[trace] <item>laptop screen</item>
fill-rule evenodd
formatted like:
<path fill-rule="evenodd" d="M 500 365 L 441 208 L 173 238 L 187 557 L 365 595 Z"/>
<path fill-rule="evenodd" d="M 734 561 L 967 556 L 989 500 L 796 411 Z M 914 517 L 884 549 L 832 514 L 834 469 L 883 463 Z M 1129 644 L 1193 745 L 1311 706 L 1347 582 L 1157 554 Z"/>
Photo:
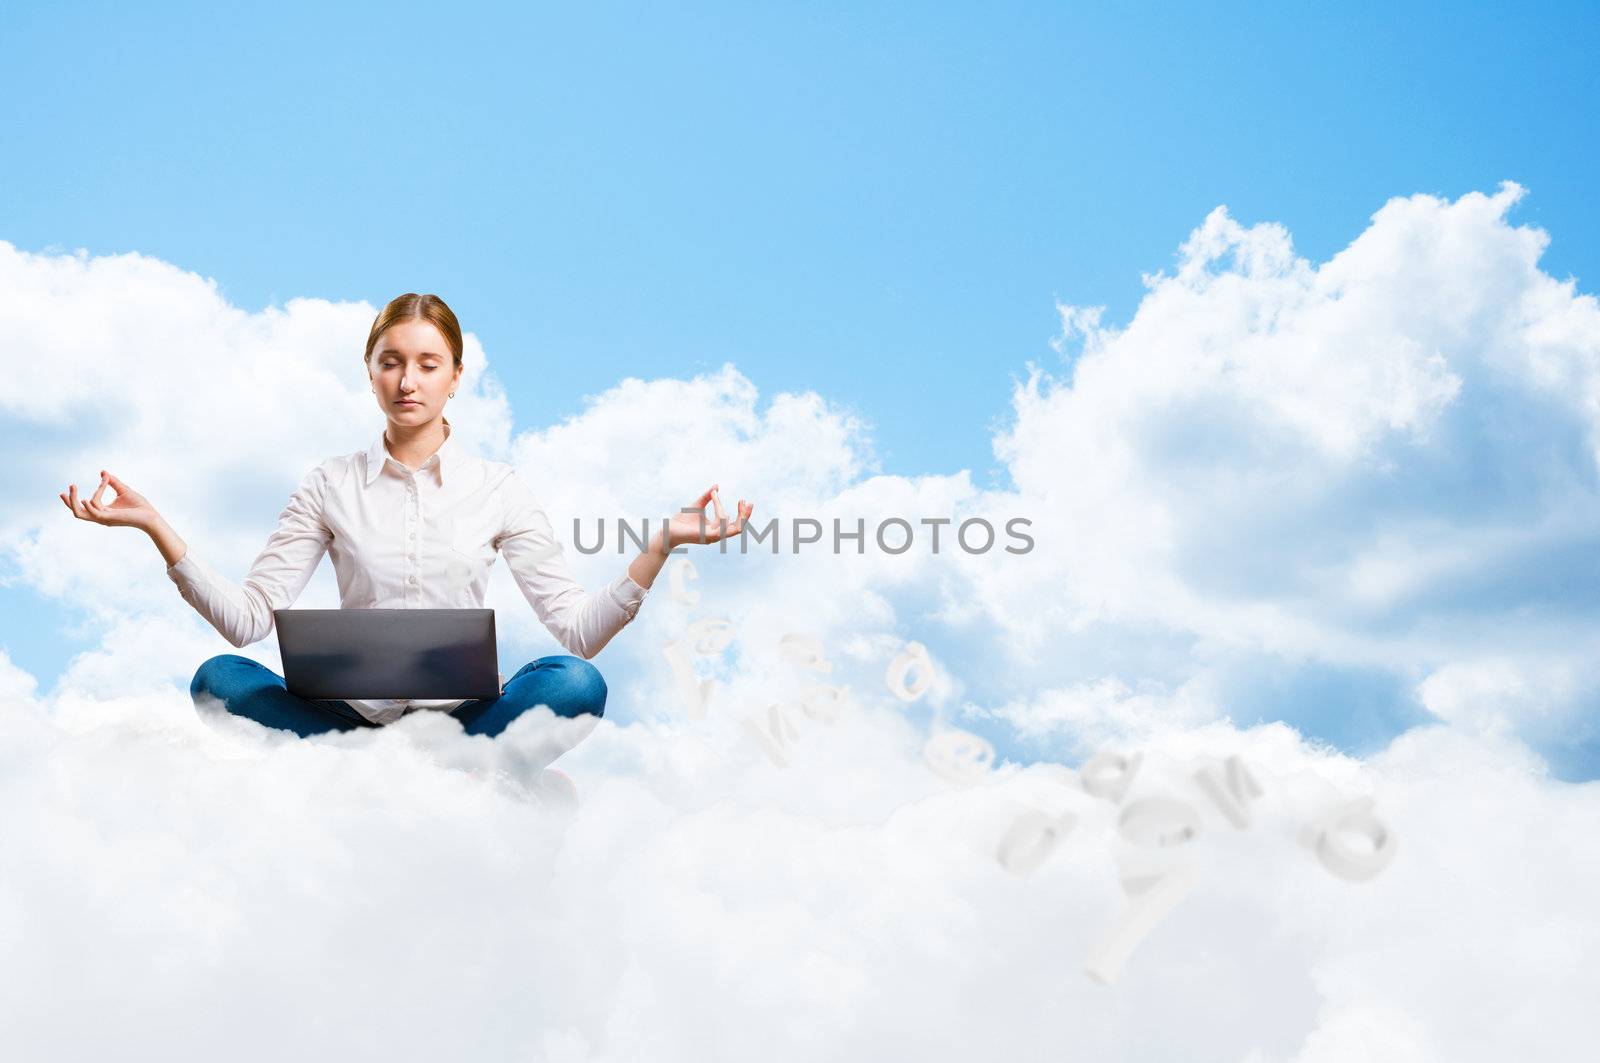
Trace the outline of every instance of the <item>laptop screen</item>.
<path fill-rule="evenodd" d="M 288 691 L 307 699 L 470 699 L 498 697 L 500 689 L 493 609 L 285 609 L 273 610 Z"/>

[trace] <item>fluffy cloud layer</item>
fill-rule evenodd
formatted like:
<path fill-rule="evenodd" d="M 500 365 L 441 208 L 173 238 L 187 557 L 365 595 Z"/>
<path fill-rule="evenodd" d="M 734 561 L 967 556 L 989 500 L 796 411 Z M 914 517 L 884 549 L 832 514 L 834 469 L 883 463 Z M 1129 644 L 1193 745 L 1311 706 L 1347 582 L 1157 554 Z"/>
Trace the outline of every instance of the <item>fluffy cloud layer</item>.
<path fill-rule="evenodd" d="M 1577 963 L 1597 942 L 1591 914 L 1597 786 L 1552 780 L 1595 775 L 1592 565 L 1600 316 L 1594 301 L 1537 269 L 1545 235 L 1506 221 L 1521 192 L 1391 200 L 1347 249 L 1320 266 L 1296 257 L 1280 226 L 1241 227 L 1219 208 L 1196 230 L 1123 328 L 1104 326 L 1096 308 L 1062 307 L 1064 373 L 1031 370 L 996 446 L 1013 483 L 983 491 L 966 476 L 875 476 L 866 425 L 816 394 L 762 396 L 733 366 L 689 380 L 622 381 L 572 421 L 512 437 L 510 401 L 474 338 L 451 418 L 468 446 L 518 466 L 570 544 L 571 521 L 666 516 L 714 480 L 779 521 L 783 555 L 695 550 L 700 603 L 677 602 L 664 572 L 637 621 L 600 659 L 613 693 L 603 725 L 564 760 L 585 800 L 567 824 L 486 780 L 523 746 L 466 738 L 433 713 L 375 732 L 306 741 L 201 723 L 186 693 L 195 666 L 226 647 L 180 600 L 143 535 L 71 520 L 53 495 L 105 466 L 150 497 L 199 555 L 241 577 L 299 475 L 326 455 L 364 448 L 381 426 L 358 361 L 373 306 L 302 300 L 254 314 L 230 306 L 212 283 L 145 256 L 30 255 L 0 243 L 0 324 L 12 338 L 6 440 L 33 456 L 0 504 L 0 548 L 21 581 L 81 611 L 86 645 L 52 689 L 0 659 L 0 821 L 20 860 L 0 881 L 7 1027 L 33 1055 L 277 1056 L 288 1050 L 572 1060 L 920 1055 L 1037 1058 L 1458 1059 L 1571 1053 L 1582 1003 L 1600 987 Z M 1107 745 L 1147 751 L 1142 787 L 1183 786 L 1190 757 L 1245 754 L 1266 784 L 1254 827 L 1237 832 L 1205 803 L 1197 885 L 1106 988 L 1084 977 L 1084 959 L 1121 904 L 1115 808 L 1086 794 L 1068 765 Z M 1402 843 L 1395 863 L 1371 883 L 1340 883 L 1294 840 L 1300 824 L 1339 791 L 1369 794 Z M 832 724 L 801 712 L 788 768 L 772 762 L 746 724 L 822 679 L 852 692 Z M 692 719 L 662 647 L 715 616 L 733 621 L 733 645 L 692 665 L 716 683 L 705 717 Z M 1038 872 L 1009 875 L 995 857 L 1007 828 L 1028 808 L 1075 814 L 1078 824 Z M 1014 758 L 962 788 L 929 769 L 923 743 L 952 726 L 981 732 Z M 502 568 L 490 585 L 507 661 L 555 650 Z M 958 550 L 953 527 L 969 517 L 1031 519 L 1030 554 Z M 882 553 L 871 530 L 887 518 L 950 518 L 941 552 Z M 910 637 L 930 648 L 933 684 L 914 704 L 888 693 L 884 670 Z M 789 546 L 794 517 L 868 528 L 863 554 Z M 819 639 L 833 671 L 805 676 L 776 650 L 789 632 Z M 595 586 L 626 565 L 611 544 L 574 565 Z M 326 565 L 297 604 L 338 603 Z M 243 651 L 280 667 L 272 639 Z"/>
<path fill-rule="evenodd" d="M 1110 987 L 1086 977 L 1084 964 L 1123 906 L 1114 808 L 1058 764 L 1006 765 L 970 788 L 949 785 L 917 761 L 922 738 L 891 706 L 867 704 L 802 731 L 787 769 L 774 765 L 727 713 L 665 726 L 603 724 L 562 762 L 583 790 L 577 816 L 562 822 L 457 769 L 489 763 L 490 741 L 464 739 L 440 716 L 410 717 L 381 732 L 267 743 L 207 732 L 180 696 L 101 701 L 66 729 L 14 690 L 1 735 L 0 822 L 14 857 L 0 886 L 5 1026 L 18 1058 L 348 1058 L 352 1052 L 413 1060 L 447 1055 L 538 1060 L 916 1058 L 1322 1060 L 1568 1058 L 1586 1035 L 1586 1004 L 1600 984 L 1585 962 L 1600 942 L 1592 912 L 1600 786 L 1552 783 L 1524 751 L 1442 726 L 1416 729 L 1364 764 L 1308 746 L 1286 727 L 1179 729 L 1142 747 L 1148 762 L 1242 754 L 1265 791 L 1242 832 L 1152 766 L 1122 800 L 1177 793 L 1201 813 L 1202 832 L 1186 846 L 1201 874 L 1192 892 L 1140 943 Z M 1338 793 L 1367 793 L 1399 840 L 1395 862 L 1369 882 L 1339 881 L 1294 841 L 1298 826 Z M 1078 816 L 1075 827 L 1031 876 L 1007 873 L 996 854 L 1011 825 L 1028 809 Z"/>
<path fill-rule="evenodd" d="M 1069 649 L 1058 685 L 1102 709 L 1047 713 L 1069 722 L 1121 702 L 1142 716 L 1138 698 L 1104 693 L 1106 683 L 1157 679 L 1174 706 L 1204 687 L 1219 713 L 1255 713 L 1331 729 L 1352 685 L 1389 686 L 1395 709 L 1359 739 L 1386 740 L 1408 702 L 1444 718 L 1516 727 L 1574 774 L 1593 777 L 1600 624 L 1592 559 L 1599 544 L 1600 306 L 1537 268 L 1545 233 L 1508 224 L 1505 215 L 1523 192 L 1509 183 L 1493 196 L 1469 194 L 1452 203 L 1422 195 L 1388 202 L 1351 246 L 1319 266 L 1296 257 L 1281 226 L 1241 227 L 1219 207 L 1181 248 L 1176 270 L 1145 279 L 1149 292 L 1125 328 L 1103 327 L 1096 309 L 1061 308 L 1071 371 L 1061 380 L 1036 370 L 1015 392 L 1016 419 L 995 445 L 1052 545 L 1037 570 L 998 569 L 988 612 L 1020 643 L 1044 650 L 1070 630 L 1100 662 L 1135 655 L 1108 675 L 1096 675 Z M 1249 705 L 1251 690 L 1299 671 L 1313 676 L 1296 690 L 1312 707 Z M 1011 712 L 1023 727 L 1040 722 L 1025 704 Z M 1044 575 L 1057 594 L 1026 593 Z"/>

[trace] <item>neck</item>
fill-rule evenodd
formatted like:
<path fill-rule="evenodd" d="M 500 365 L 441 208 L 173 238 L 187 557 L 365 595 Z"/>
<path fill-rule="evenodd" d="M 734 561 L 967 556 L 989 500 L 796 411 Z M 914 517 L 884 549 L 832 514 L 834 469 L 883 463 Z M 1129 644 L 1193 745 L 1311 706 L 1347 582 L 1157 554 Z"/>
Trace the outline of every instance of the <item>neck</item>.
<path fill-rule="evenodd" d="M 385 432 L 385 445 L 390 455 L 410 469 L 417 469 L 444 443 L 450 432 L 447 420 L 442 415 L 424 424 L 414 426 L 398 425 L 391 420 Z"/>

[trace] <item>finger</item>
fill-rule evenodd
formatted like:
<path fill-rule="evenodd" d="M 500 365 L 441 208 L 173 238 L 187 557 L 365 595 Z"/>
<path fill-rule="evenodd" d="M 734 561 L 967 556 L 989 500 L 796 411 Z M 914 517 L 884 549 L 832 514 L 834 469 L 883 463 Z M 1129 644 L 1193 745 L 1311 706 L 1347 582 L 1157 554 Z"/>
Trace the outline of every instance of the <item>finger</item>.
<path fill-rule="evenodd" d="M 77 496 L 75 485 L 69 485 L 69 490 L 70 500 L 69 504 L 75 515 L 82 516 L 81 510 Z"/>
<path fill-rule="evenodd" d="M 99 484 L 89 502 L 90 506 L 97 506 L 100 504 L 101 496 L 107 489 L 109 485 L 106 480 L 103 471 Z"/>
<path fill-rule="evenodd" d="M 707 489 L 692 505 L 696 508 L 702 509 L 712 498 L 716 489 L 715 484 L 712 487 Z"/>
<path fill-rule="evenodd" d="M 715 508 L 716 526 L 720 528 L 726 527 L 727 521 L 717 488 L 714 486 L 712 490 L 712 501 Z"/>

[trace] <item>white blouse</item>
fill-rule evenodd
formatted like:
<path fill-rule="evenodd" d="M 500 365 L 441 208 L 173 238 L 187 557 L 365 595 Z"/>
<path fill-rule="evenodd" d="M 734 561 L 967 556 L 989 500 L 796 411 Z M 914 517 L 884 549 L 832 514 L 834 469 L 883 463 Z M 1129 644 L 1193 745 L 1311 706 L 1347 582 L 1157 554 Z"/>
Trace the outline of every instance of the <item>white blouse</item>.
<path fill-rule="evenodd" d="M 587 593 L 572 574 L 545 513 L 511 465 L 477 458 L 453 443 L 445 420 L 446 440 L 415 472 L 388 453 L 383 434 L 365 451 L 329 458 L 310 471 L 292 495 L 276 527 L 240 587 L 189 551 L 167 571 L 185 600 L 229 642 L 240 648 L 266 637 L 274 629 L 273 609 L 290 607 L 312 577 L 325 551 L 332 556 L 342 608 L 482 608 L 490 569 L 498 553 L 504 556 L 520 589 L 543 624 L 571 654 L 592 659 L 637 613 L 647 591 L 624 572 L 597 594 Z M 414 709 L 454 709 L 462 700 L 380 699 L 345 702 L 370 721 L 385 724 Z"/>

